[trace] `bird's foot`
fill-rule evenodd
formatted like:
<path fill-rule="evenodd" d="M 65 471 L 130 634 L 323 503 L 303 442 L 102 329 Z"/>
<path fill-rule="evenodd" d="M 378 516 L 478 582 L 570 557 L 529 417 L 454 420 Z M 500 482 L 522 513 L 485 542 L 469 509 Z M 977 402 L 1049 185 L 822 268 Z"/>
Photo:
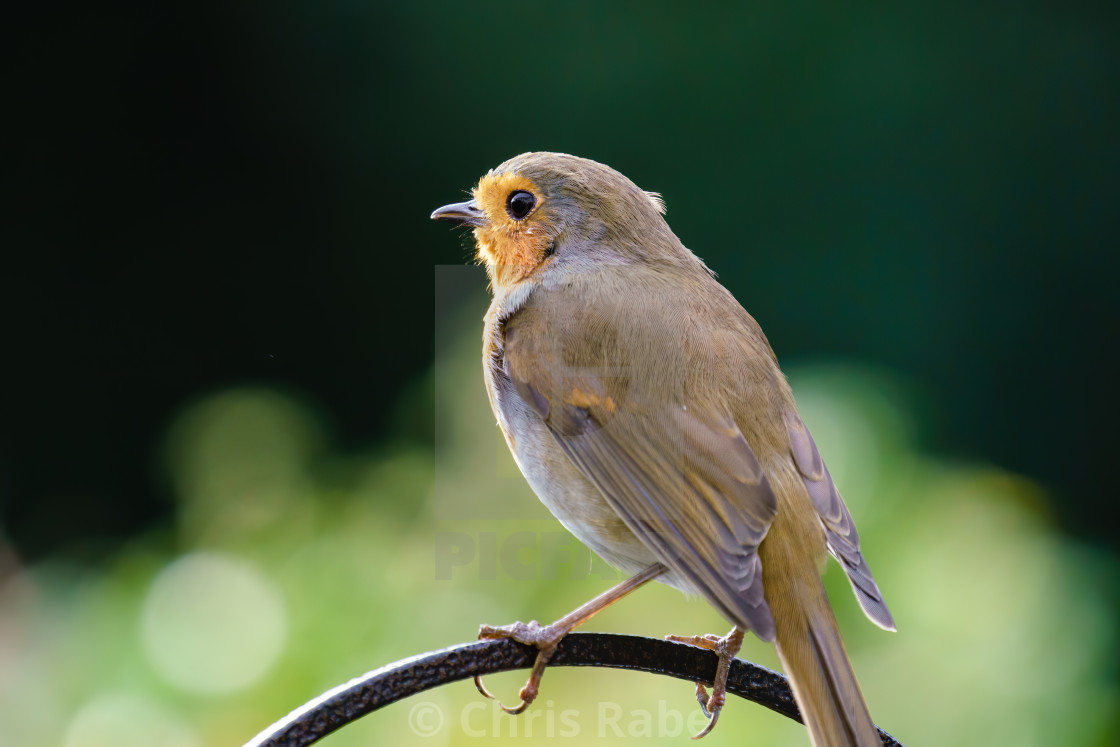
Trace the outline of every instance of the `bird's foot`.
<path fill-rule="evenodd" d="M 696 696 L 703 712 L 709 720 L 707 725 L 691 739 L 699 739 L 710 733 L 715 726 L 725 701 L 727 680 L 732 660 L 741 648 L 745 632 L 736 626 L 728 635 L 721 637 L 713 635 L 695 636 L 666 636 L 670 640 L 695 646 L 715 652 L 718 658 L 716 674 L 713 681 L 710 695 L 702 682 L 696 682 Z"/>
<path fill-rule="evenodd" d="M 528 681 L 520 692 L 521 703 L 511 708 L 498 703 L 502 710 L 514 715 L 523 712 L 538 695 L 540 681 L 546 666 L 563 638 L 571 631 L 599 612 L 667 570 L 663 564 L 656 563 L 603 593 L 547 626 L 542 626 L 535 620 L 528 623 L 517 622 L 499 628 L 483 624 L 480 628 L 479 639 L 509 639 L 537 647 L 538 654 Z M 480 676 L 474 678 L 479 692 L 488 698 L 496 700 L 482 684 Z"/>
<path fill-rule="evenodd" d="M 560 642 L 570 629 L 554 625 L 541 626 L 537 621 L 533 620 L 528 623 L 518 622 L 498 627 L 484 625 L 480 627 L 479 640 L 511 639 L 520 643 L 537 647 L 538 653 L 530 676 L 525 686 L 519 691 L 520 703 L 513 707 L 506 706 L 485 688 L 478 674 L 474 679 L 476 687 L 482 695 L 498 702 L 498 706 L 504 711 L 512 715 L 520 714 L 536 699 L 544 670 Z"/>

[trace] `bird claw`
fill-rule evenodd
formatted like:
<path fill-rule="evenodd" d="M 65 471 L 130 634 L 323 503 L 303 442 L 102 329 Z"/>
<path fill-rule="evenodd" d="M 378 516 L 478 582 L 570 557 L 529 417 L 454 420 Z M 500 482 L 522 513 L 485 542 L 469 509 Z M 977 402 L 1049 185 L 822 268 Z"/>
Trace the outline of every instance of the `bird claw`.
<path fill-rule="evenodd" d="M 505 705 L 484 687 L 480 674 L 474 677 L 475 686 L 482 695 L 496 702 L 499 708 L 510 715 L 517 715 L 525 711 L 538 695 L 540 682 L 544 669 L 566 632 L 558 634 L 551 625 L 542 627 L 535 619 L 528 623 L 518 622 L 503 626 L 480 625 L 479 640 L 510 639 L 526 645 L 537 646 L 538 653 L 529 679 L 519 692 L 520 703 L 512 707 Z"/>
<path fill-rule="evenodd" d="M 516 706 L 511 707 L 504 704 L 485 687 L 482 682 L 481 675 L 474 676 L 474 683 L 478 692 L 488 699 L 493 700 L 500 709 L 510 715 L 517 715 L 523 712 L 530 704 L 535 697 L 526 699 L 526 688 L 522 688 L 520 703 Z"/>
<path fill-rule="evenodd" d="M 716 673 L 710 695 L 702 682 L 696 682 L 696 697 L 704 714 L 709 720 L 707 725 L 691 739 L 700 739 L 710 733 L 715 726 L 725 703 L 726 686 L 731 663 L 741 646 L 745 634 L 736 627 L 726 636 L 721 637 L 713 635 L 693 636 L 685 636 L 669 635 L 667 639 L 705 649 L 716 653 L 718 660 Z"/>
<path fill-rule="evenodd" d="M 488 699 L 497 701 L 497 698 L 482 684 L 482 675 L 474 675 L 474 683 L 479 693 Z"/>
<path fill-rule="evenodd" d="M 708 708 L 709 695 L 703 683 L 697 681 L 696 686 L 696 698 L 705 716 L 710 719 L 712 715 Z"/>
<path fill-rule="evenodd" d="M 510 639 L 528 645 L 541 646 L 557 642 L 553 640 L 552 626 L 541 626 L 537 620 L 531 620 L 527 623 L 518 621 L 508 625 L 500 626 L 480 625 L 478 640 Z"/>
<path fill-rule="evenodd" d="M 690 738 L 694 740 L 701 739 L 714 729 L 725 702 L 725 697 L 722 692 L 717 693 L 714 687 L 710 696 L 703 683 L 697 682 L 696 687 L 696 693 L 702 712 L 709 721 L 701 731 Z"/>
<path fill-rule="evenodd" d="M 721 639 L 720 637 L 713 634 L 692 636 L 672 635 L 665 636 L 666 640 L 682 643 L 694 646 L 715 652 Z"/>
<path fill-rule="evenodd" d="M 709 714 L 708 709 L 702 706 L 703 709 L 709 720 L 705 727 L 699 732 L 691 737 L 692 740 L 698 740 L 708 735 L 714 728 L 718 720 L 720 714 L 722 710 L 722 706 L 718 706 Z"/>
<path fill-rule="evenodd" d="M 503 711 L 515 715 L 524 711 L 538 696 L 540 681 L 547 665 L 563 638 L 573 629 L 600 611 L 667 570 L 663 564 L 656 563 L 603 593 L 549 625 L 543 626 L 533 619 L 528 623 L 516 622 L 509 625 L 496 627 L 487 625 L 480 626 L 479 640 L 510 639 L 524 644 L 535 646 L 538 650 L 531 674 L 526 684 L 519 692 L 521 702 L 515 707 L 509 707 L 497 702 Z M 483 685 L 479 675 L 474 677 L 476 687 L 482 695 L 493 700 L 497 700 Z"/>

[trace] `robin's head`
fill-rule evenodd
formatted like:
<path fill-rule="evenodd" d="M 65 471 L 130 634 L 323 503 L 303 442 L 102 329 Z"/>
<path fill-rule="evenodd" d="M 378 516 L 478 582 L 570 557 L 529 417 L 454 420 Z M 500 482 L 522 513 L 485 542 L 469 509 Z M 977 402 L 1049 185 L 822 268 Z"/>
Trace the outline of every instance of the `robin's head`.
<path fill-rule="evenodd" d="M 564 154 L 537 152 L 521 154 L 492 170 L 480 180 L 470 201 L 444 206 L 432 213 L 432 219 L 450 220 L 473 227 L 480 261 L 484 263 L 495 288 L 516 284 L 547 263 L 560 262 L 582 264 L 599 261 L 633 261 L 674 256 L 683 249 L 662 218 L 665 207 L 659 195 L 642 191 L 622 174 L 597 162 Z"/>

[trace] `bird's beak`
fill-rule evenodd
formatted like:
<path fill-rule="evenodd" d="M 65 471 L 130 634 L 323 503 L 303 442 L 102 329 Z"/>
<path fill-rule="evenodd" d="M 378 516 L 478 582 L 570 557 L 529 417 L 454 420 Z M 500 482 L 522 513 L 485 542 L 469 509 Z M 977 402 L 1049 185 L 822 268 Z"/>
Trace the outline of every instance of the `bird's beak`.
<path fill-rule="evenodd" d="M 485 223 L 485 214 L 473 199 L 466 202 L 450 204 L 437 209 L 429 216 L 434 220 L 443 220 L 454 221 L 461 225 L 480 226 Z"/>

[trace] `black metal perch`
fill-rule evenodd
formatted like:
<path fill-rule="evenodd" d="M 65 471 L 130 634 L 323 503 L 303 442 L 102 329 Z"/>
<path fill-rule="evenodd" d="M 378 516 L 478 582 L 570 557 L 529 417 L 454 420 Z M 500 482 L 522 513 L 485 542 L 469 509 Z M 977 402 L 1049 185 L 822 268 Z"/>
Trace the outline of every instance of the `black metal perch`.
<path fill-rule="evenodd" d="M 301 747 L 309 745 L 362 716 L 404 698 L 454 681 L 505 671 L 531 668 L 536 657 L 537 649 L 509 640 L 489 640 L 460 645 L 419 655 L 380 668 L 333 689 L 289 714 L 246 743 L 245 747 Z M 634 670 L 666 675 L 683 680 L 711 682 L 717 663 L 715 653 L 692 646 L 658 639 L 613 634 L 573 633 L 564 638 L 549 666 L 592 666 Z M 749 662 L 736 659 L 731 669 L 727 692 L 748 699 L 795 720 L 801 721 L 799 711 L 784 676 Z M 880 728 L 882 745 L 902 747 L 900 743 Z"/>

